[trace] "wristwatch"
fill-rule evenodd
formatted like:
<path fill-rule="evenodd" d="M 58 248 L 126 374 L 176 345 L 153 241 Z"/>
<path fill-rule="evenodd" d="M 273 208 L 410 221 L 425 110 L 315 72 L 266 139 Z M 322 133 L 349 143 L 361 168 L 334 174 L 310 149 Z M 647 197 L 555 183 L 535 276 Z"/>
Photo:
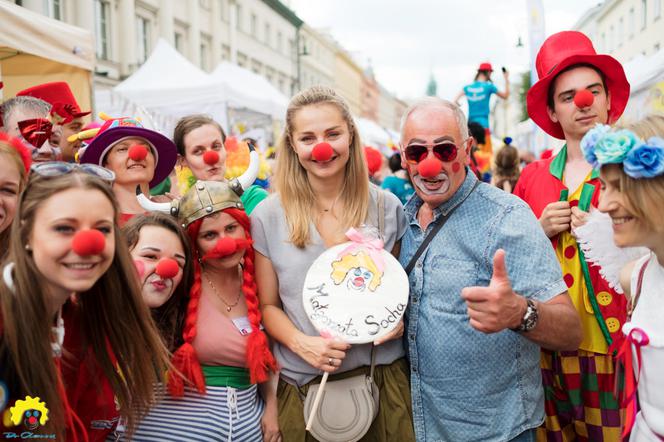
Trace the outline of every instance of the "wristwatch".
<path fill-rule="evenodd" d="M 512 331 L 521 332 L 527 332 L 531 330 L 536 326 L 538 319 L 538 312 L 537 308 L 534 303 L 531 299 L 527 299 L 527 309 L 522 319 L 522 321 L 519 327 L 511 329 Z"/>

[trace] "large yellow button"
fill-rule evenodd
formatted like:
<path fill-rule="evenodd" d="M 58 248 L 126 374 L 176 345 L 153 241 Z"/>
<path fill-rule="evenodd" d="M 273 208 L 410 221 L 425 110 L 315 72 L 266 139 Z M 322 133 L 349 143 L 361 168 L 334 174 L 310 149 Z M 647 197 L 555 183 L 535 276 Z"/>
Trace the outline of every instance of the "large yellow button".
<path fill-rule="evenodd" d="M 620 322 L 617 318 L 613 317 L 610 317 L 605 320 L 605 322 L 610 333 L 614 333 L 620 329 Z"/>
<path fill-rule="evenodd" d="M 612 296 L 609 292 L 605 291 L 601 291 L 596 295 L 598 302 L 600 305 L 605 306 L 609 305 L 612 301 Z"/>

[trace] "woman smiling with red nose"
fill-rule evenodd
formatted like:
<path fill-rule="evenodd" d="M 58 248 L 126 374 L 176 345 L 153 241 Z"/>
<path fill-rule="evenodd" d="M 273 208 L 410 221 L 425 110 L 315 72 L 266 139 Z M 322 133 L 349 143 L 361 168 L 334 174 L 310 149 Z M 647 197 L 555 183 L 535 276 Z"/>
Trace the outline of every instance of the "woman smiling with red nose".
<path fill-rule="evenodd" d="M 172 361 L 175 369 L 168 377 L 168 392 L 157 407 L 146 416 L 131 439 L 135 441 L 171 440 L 204 441 L 216 440 L 261 441 L 277 442 L 281 440 L 277 420 L 276 396 L 270 382 L 276 369 L 276 363 L 270 351 L 267 338 L 262 329 L 254 272 L 254 257 L 249 222 L 239 195 L 254 181 L 258 167 L 258 154 L 252 151 L 249 170 L 233 181 L 197 181 L 181 199 L 170 204 L 151 202 L 141 196 L 137 198 L 146 209 L 176 214 L 180 223 L 185 227 L 191 243 L 194 268 L 194 281 L 191 287 L 183 325 L 178 337 L 181 344 L 175 349 Z"/>
<path fill-rule="evenodd" d="M 187 116 L 179 120 L 174 130 L 173 140 L 177 148 L 180 162 L 183 166 L 187 166 L 196 180 L 211 181 L 223 181 L 225 176 L 227 151 L 225 145 L 227 138 L 220 124 L 207 115 L 196 114 Z M 253 184 L 246 188 L 240 197 L 246 213 L 250 214 L 257 205 L 267 197 L 268 193 L 262 187 Z"/>
<path fill-rule="evenodd" d="M 151 311 L 156 324 L 169 351 L 174 351 L 181 343 L 181 331 L 193 277 L 193 264 L 189 238 L 181 227 L 173 217 L 159 213 L 135 215 L 122 229 L 137 271 L 142 288 L 143 299 Z"/>
<path fill-rule="evenodd" d="M 120 206 L 120 226 L 124 225 L 131 217 L 143 211 L 136 199 L 136 190 L 138 186 L 144 195 L 149 195 L 149 189 L 156 186 L 166 179 L 176 164 L 177 154 L 175 146 L 168 138 L 157 132 L 143 127 L 140 122 L 131 118 L 123 117 L 114 119 L 108 119 L 85 148 L 80 150 L 80 162 L 95 164 L 106 167 L 114 172 L 116 176 L 113 189 Z"/>
<path fill-rule="evenodd" d="M 276 341 L 275 353 L 281 369 L 278 392 L 280 429 L 292 441 L 310 440 L 305 430 L 303 397 L 309 386 L 320 382 L 320 370 L 343 376 L 368 372 L 371 362 L 372 344 L 351 346 L 339 340 L 321 337 L 310 322 L 302 303 L 302 293 L 306 272 L 315 259 L 327 248 L 347 241 L 345 233 L 349 228 L 367 224 L 379 226 L 381 199 L 384 219 L 384 242 L 386 250 L 397 250 L 399 241 L 405 229 L 405 219 L 400 201 L 393 195 L 370 184 L 363 150 L 358 131 L 346 102 L 330 88 L 314 87 L 301 92 L 290 101 L 286 116 L 286 127 L 277 149 L 276 193 L 260 204 L 252 214 L 252 235 L 255 239 L 257 280 L 266 329 Z M 399 338 L 403 330 L 402 324 L 393 334 L 376 342 L 376 377 L 380 400 L 378 414 L 364 440 L 414 440 L 407 369 L 402 342 Z"/>
<path fill-rule="evenodd" d="M 645 247 L 651 252 L 627 265 L 620 274 L 619 280 L 629 304 L 628 322 L 621 329 L 626 338 L 617 354 L 625 368 L 625 390 L 621 404 L 625 409 L 623 438 L 631 431 L 630 442 L 664 441 L 664 397 L 662 393 L 664 366 L 664 260 L 664 228 L 661 221 L 662 207 L 664 203 L 664 115 L 651 115 L 622 129 L 612 129 L 608 126 L 598 126 L 586 135 L 581 144 L 586 160 L 599 169 L 602 188 L 598 209 L 610 217 L 613 231 L 613 241 L 617 247 Z M 602 244 L 598 244 L 597 263 L 608 273 L 617 264 L 616 253 L 612 253 Z M 587 234 L 596 237 L 595 241 L 611 242 L 596 232 L 605 230 L 597 228 Z M 637 415 L 637 391 L 640 410 Z"/>
<path fill-rule="evenodd" d="M 89 439 L 90 424 L 85 415 L 92 404 L 80 404 L 76 390 L 79 367 L 91 363 L 108 380 L 131 430 L 137 419 L 137 408 L 149 408 L 152 402 L 152 385 L 159 380 L 158 374 L 168 363 L 166 352 L 141 300 L 138 284 L 130 276 L 133 271 L 131 260 L 116 225 L 117 204 L 110 187 L 113 173 L 97 166 L 60 163 L 43 163 L 35 166 L 21 198 L 11 233 L 10 246 L 0 285 L 0 381 L 0 386 L 6 389 L 0 397 L 10 397 L 12 401 L 26 396 L 39 397 L 50 411 L 44 427 L 34 431 L 43 434 L 54 434 L 57 440 L 82 441 Z M 0 430 L 21 433 L 23 428 L 11 427 Z"/>

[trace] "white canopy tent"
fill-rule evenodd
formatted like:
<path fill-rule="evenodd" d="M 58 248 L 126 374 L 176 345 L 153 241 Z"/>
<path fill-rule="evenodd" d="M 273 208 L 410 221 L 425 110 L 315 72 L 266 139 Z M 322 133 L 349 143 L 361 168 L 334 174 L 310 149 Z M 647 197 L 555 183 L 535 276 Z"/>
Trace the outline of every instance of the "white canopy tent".
<path fill-rule="evenodd" d="M 642 56 L 637 57 L 624 66 L 628 80 L 631 86 L 630 97 L 627 107 L 624 114 L 624 120 L 635 120 L 641 118 L 650 113 L 656 112 L 664 113 L 664 48 L 656 53 L 648 57 Z"/>
<path fill-rule="evenodd" d="M 96 96 L 99 109 L 113 115 L 125 114 L 139 116 L 143 118 L 149 126 L 165 134 L 170 135 L 178 119 L 187 115 L 199 113 L 209 114 L 227 130 L 241 121 L 246 128 L 265 127 L 271 128 L 273 120 L 280 120 L 284 118 L 288 99 L 257 74 L 229 63 L 221 63 L 212 74 L 208 74 L 194 65 L 163 39 L 160 39 L 146 62 L 130 77 L 110 91 L 97 91 Z"/>
<path fill-rule="evenodd" d="M 227 126 L 226 106 L 224 85 L 214 80 L 206 73 L 196 67 L 164 40 L 160 39 L 148 59 L 134 74 L 118 85 L 111 92 L 101 90 L 96 92 L 97 108 L 113 116 L 128 115 L 141 117 L 147 125 L 169 136 L 179 118 L 190 114 L 207 113 L 223 125 Z"/>
<path fill-rule="evenodd" d="M 399 135 L 395 132 L 387 130 L 374 121 L 359 117 L 354 118 L 354 119 L 360 133 L 361 140 L 364 145 L 373 147 L 378 149 L 387 157 L 391 156 L 394 152 L 390 146 L 398 144 L 399 140 Z"/>
<path fill-rule="evenodd" d="M 8 2 L 0 1 L 0 79 L 4 84 L 4 88 L 0 90 L 0 98 L 11 98 L 19 91 L 35 85 L 53 81 L 66 81 L 70 86 L 81 109 L 86 110 L 91 109 L 91 73 L 94 67 L 94 47 L 92 34 L 88 31 L 45 16 Z"/>
<path fill-rule="evenodd" d="M 275 119 L 284 120 L 289 99 L 263 77 L 249 70 L 228 62 L 222 62 L 215 69 L 210 76 L 215 81 L 224 85 L 228 107 L 240 109 L 245 108 L 268 115 Z"/>

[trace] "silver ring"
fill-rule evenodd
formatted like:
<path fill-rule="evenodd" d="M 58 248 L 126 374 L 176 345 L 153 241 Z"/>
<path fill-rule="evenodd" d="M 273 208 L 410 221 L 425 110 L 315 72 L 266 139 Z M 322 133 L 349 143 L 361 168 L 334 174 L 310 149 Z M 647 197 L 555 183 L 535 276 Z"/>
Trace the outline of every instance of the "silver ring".
<path fill-rule="evenodd" d="M 331 358 L 328 358 L 328 365 L 333 366 L 334 366 L 333 362 L 333 358 L 329 357 Z"/>

